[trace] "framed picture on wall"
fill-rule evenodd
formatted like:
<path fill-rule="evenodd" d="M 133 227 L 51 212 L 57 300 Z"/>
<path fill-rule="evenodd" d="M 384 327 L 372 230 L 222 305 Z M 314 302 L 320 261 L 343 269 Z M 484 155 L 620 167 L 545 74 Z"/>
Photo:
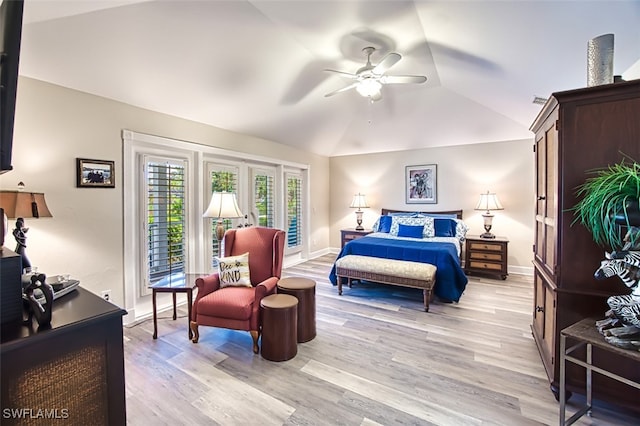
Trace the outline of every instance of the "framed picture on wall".
<path fill-rule="evenodd" d="M 115 188 L 115 161 L 76 158 L 77 178 L 77 187 Z"/>
<path fill-rule="evenodd" d="M 414 203 L 437 204 L 437 164 L 426 165 L 406 166 L 406 175 L 405 179 L 406 187 L 406 203 L 410 204 Z"/>

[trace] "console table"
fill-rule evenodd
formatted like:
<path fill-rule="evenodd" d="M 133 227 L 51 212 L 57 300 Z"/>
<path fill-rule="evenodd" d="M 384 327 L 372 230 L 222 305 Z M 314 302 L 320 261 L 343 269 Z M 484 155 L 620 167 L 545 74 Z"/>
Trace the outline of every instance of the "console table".
<path fill-rule="evenodd" d="M 624 377 L 594 364 L 593 346 L 608 353 L 631 359 L 637 366 L 636 371 L 640 370 L 640 352 L 621 348 L 609 344 L 597 330 L 595 326 L 595 319 L 584 319 L 562 330 L 560 336 L 560 403 L 559 424 L 563 426 L 572 424 L 585 414 L 590 412 L 592 408 L 592 372 L 596 372 L 617 381 L 640 390 L 640 380 Z M 567 361 L 586 368 L 586 405 L 565 421 L 566 415 L 566 365 Z M 578 350 L 583 348 L 587 349 L 583 360 L 572 355 Z M 572 346 L 567 348 L 567 339 L 577 342 Z"/>
<path fill-rule="evenodd" d="M 80 287 L 54 301 L 50 326 L 39 329 L 36 320 L 30 328 L 18 322 L 2 324 L 0 351 L 1 387 L 1 404 L 4 416 L 7 409 L 12 410 L 9 418 L 3 417 L 2 424 L 20 424 L 29 423 L 35 419 L 61 420 L 61 424 L 70 425 L 106 424 L 113 425 L 125 425 L 126 421 L 122 316 L 127 312 Z"/>

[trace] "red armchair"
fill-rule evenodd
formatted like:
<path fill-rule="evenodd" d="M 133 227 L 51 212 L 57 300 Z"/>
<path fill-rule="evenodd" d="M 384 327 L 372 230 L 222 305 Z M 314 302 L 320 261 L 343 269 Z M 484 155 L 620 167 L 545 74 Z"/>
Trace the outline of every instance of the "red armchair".
<path fill-rule="evenodd" d="M 249 331 L 252 337 L 254 353 L 258 353 L 258 340 L 261 333 L 260 302 L 263 297 L 275 293 L 277 283 L 281 275 L 285 237 L 285 232 L 281 230 L 261 227 L 250 227 L 228 230 L 224 236 L 224 256 L 234 256 L 249 252 L 249 268 L 252 287 L 220 287 L 218 272 L 196 280 L 197 294 L 193 307 L 190 325 L 193 332 L 193 342 L 197 343 L 199 339 L 198 325 Z"/>

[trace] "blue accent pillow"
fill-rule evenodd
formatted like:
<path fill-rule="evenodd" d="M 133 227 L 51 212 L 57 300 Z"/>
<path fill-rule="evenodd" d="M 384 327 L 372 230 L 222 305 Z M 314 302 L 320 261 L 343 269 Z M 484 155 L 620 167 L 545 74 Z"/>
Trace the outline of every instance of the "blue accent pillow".
<path fill-rule="evenodd" d="M 398 235 L 400 237 L 423 238 L 423 232 L 424 226 L 416 226 L 399 224 Z"/>
<path fill-rule="evenodd" d="M 385 216 L 380 216 L 379 221 L 377 232 L 385 233 L 389 233 L 391 228 L 392 220 L 392 216 L 384 215 Z"/>
<path fill-rule="evenodd" d="M 434 218 L 435 236 L 438 237 L 456 237 L 456 226 L 457 224 L 455 220 L 450 219 L 438 218 Z"/>

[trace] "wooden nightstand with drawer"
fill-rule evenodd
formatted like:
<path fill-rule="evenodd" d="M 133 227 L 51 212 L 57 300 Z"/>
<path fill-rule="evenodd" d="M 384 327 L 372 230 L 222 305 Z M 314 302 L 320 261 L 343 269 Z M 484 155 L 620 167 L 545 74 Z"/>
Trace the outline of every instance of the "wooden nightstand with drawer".
<path fill-rule="evenodd" d="M 350 241 L 361 237 L 369 234 L 373 232 L 372 230 L 357 230 L 353 228 L 349 229 L 341 229 L 341 247 L 344 247 L 345 244 Z"/>
<path fill-rule="evenodd" d="M 507 266 L 508 248 L 508 239 L 502 237 L 498 237 L 491 239 L 480 238 L 479 236 L 467 236 L 465 240 L 466 241 L 465 258 L 465 274 L 475 273 L 499 275 L 504 281 L 508 274 Z"/>

